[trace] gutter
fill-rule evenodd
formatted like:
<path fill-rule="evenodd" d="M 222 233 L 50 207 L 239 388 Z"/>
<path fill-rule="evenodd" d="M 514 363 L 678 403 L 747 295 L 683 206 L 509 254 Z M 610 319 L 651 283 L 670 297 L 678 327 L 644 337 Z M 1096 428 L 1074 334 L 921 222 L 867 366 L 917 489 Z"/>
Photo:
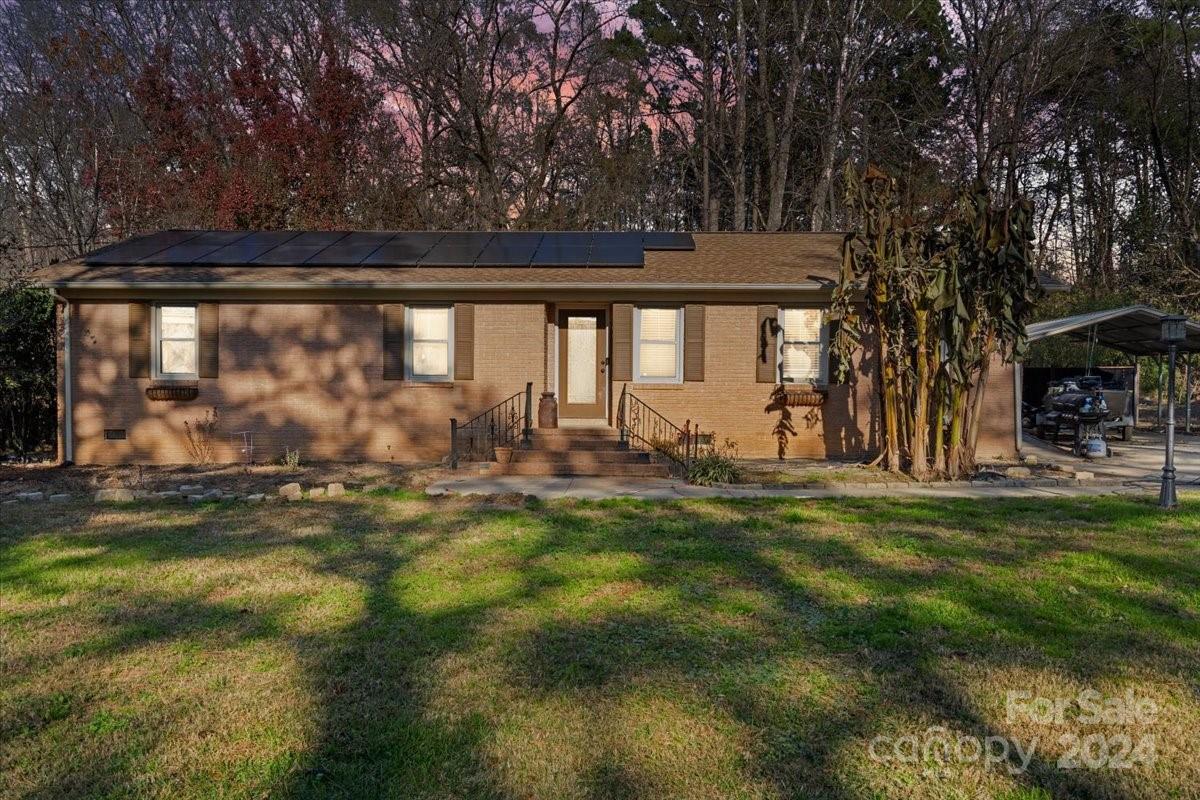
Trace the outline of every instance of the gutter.
<path fill-rule="evenodd" d="M 346 289 L 408 291 L 488 291 L 492 290 L 515 291 L 573 290 L 582 291 L 667 291 L 686 292 L 695 290 L 706 291 L 799 291 L 833 290 L 835 283 L 807 282 L 792 284 L 744 284 L 690 283 L 649 284 L 637 283 L 511 283 L 490 282 L 482 283 L 388 283 L 366 282 L 315 283 L 303 282 L 246 282 L 226 281 L 168 282 L 88 281 L 49 281 L 42 285 L 52 289 L 94 289 L 98 290 L 143 289 L 162 290 L 166 289 L 245 290 L 342 290 Z"/>
<path fill-rule="evenodd" d="M 63 373 L 60 379 L 63 383 L 63 465 L 74 464 L 73 429 L 73 403 L 71 345 L 71 304 L 69 300 L 58 293 L 54 288 L 50 288 L 50 292 L 55 302 L 63 305 L 63 330 L 62 334 L 63 350 Z"/>

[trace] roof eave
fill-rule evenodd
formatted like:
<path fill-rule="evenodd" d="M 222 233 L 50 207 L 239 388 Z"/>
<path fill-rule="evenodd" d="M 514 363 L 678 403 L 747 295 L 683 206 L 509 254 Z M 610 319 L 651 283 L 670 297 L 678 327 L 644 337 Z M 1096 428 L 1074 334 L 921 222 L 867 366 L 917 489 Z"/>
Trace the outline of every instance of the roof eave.
<path fill-rule="evenodd" d="M 348 282 L 325 283 L 297 282 L 236 282 L 224 281 L 202 282 L 122 281 L 67 281 L 41 281 L 44 288 L 76 290 L 182 290 L 227 291 L 234 292 L 243 290 L 264 291 L 374 290 L 391 291 L 486 291 L 490 290 L 511 291 L 581 290 L 588 291 L 648 290 L 653 291 L 830 291 L 835 287 L 832 283 L 815 282 L 754 284 L 707 283 L 506 283 L 499 282 L 419 283 Z"/>

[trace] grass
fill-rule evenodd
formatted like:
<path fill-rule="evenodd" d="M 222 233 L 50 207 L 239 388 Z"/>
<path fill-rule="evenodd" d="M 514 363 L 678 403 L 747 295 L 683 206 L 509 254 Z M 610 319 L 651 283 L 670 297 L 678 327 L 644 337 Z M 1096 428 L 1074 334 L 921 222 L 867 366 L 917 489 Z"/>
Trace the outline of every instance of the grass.
<path fill-rule="evenodd" d="M 12 506 L 0 522 L 0 797 L 309 797 L 572 798 L 1195 797 L 1200 783 L 1200 550 L 1196 496 L 1178 514 L 1162 515 L 1147 501 L 1112 498 L 1022 501 L 910 500 L 505 503 L 480 499 L 432 499 L 400 492 L 284 506 Z M 880 762 L 871 757 L 874 738 L 919 734 L 933 725 L 956 737 L 1008 737 L 1037 747 L 1025 771 L 954 759 Z M 1007 691 L 1071 697 L 1089 687 L 1113 697 L 1129 689 L 1161 710 L 1152 724 L 1085 726 L 1071 712 L 1063 724 L 1006 715 Z M 1124 769 L 1059 769 L 1070 735 L 1152 737 L 1156 759 Z"/>

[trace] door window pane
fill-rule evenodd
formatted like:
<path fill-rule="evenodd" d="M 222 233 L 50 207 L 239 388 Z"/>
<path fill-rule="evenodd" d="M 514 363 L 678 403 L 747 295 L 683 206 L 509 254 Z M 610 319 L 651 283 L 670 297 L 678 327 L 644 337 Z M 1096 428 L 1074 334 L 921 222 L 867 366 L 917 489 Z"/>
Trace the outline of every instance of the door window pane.
<path fill-rule="evenodd" d="M 567 402 L 573 404 L 594 404 L 597 398 L 596 359 L 598 330 L 596 317 L 592 316 L 568 316 L 567 324 Z"/>

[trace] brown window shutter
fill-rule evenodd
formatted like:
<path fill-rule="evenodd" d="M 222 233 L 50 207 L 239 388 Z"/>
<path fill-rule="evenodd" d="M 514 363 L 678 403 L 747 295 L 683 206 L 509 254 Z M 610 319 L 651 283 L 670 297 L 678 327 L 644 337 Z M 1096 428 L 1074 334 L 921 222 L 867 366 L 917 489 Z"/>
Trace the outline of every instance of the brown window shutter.
<path fill-rule="evenodd" d="M 700 304 L 685 305 L 684 314 L 684 348 L 683 381 L 704 381 L 705 335 L 705 306 Z"/>
<path fill-rule="evenodd" d="M 760 305 L 757 309 L 757 323 L 755 331 L 756 382 L 775 384 L 778 380 L 778 345 L 777 341 L 778 321 L 778 307 L 773 305 Z"/>
<path fill-rule="evenodd" d="M 219 373 L 219 303 L 208 302 L 199 304 L 198 309 L 199 333 L 199 353 L 198 376 L 202 378 L 217 378 Z"/>
<path fill-rule="evenodd" d="M 404 305 L 383 305 L 381 307 L 383 326 L 383 380 L 404 380 L 404 355 L 405 351 L 404 330 Z"/>
<path fill-rule="evenodd" d="M 832 321 L 828 323 L 827 337 L 827 345 L 828 349 L 827 360 L 828 373 L 826 377 L 826 382 L 831 385 L 841 383 L 845 383 L 849 381 L 849 371 L 844 377 L 839 378 L 839 372 L 841 361 L 833 352 L 833 344 L 837 336 L 840 322 L 836 321 Z"/>
<path fill-rule="evenodd" d="M 474 355 L 475 323 L 474 304 L 459 303 L 454 305 L 454 361 L 453 372 L 455 380 L 474 380 Z"/>
<path fill-rule="evenodd" d="M 133 302 L 128 305 L 129 325 L 129 373 L 131 378 L 149 378 L 151 370 L 151 305 L 143 302 Z"/>
<path fill-rule="evenodd" d="M 610 357 L 612 374 L 612 381 L 632 381 L 633 315 L 633 306 L 629 304 L 614 304 L 612 308 L 612 352 Z"/>

